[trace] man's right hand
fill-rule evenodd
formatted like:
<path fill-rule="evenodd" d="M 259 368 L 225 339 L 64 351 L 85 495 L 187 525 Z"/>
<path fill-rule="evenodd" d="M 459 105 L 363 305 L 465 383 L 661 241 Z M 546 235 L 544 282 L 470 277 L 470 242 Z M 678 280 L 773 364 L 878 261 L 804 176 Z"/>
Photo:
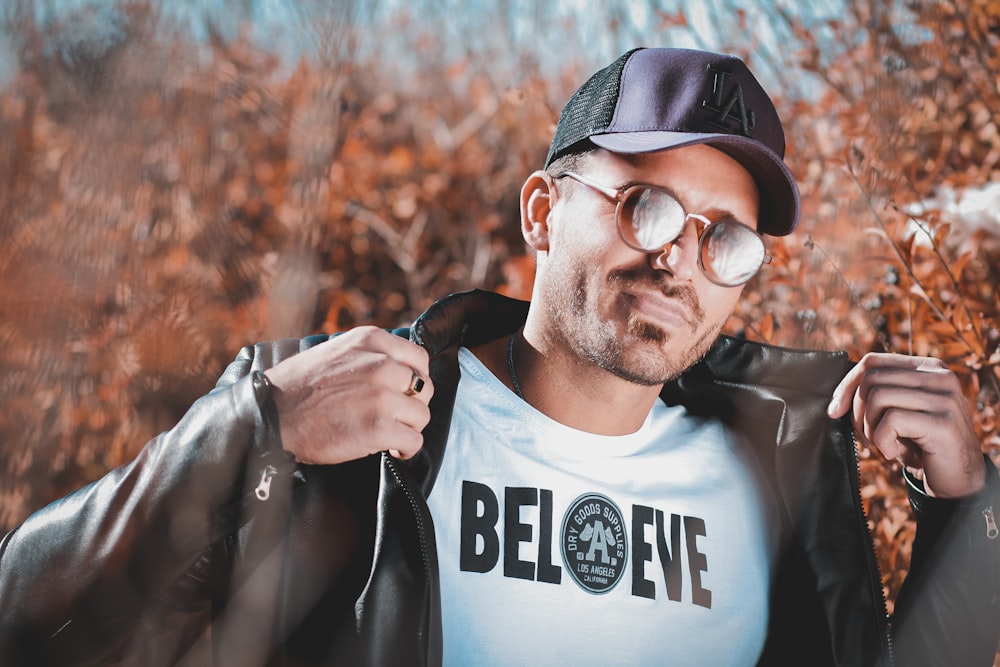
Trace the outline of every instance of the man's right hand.
<path fill-rule="evenodd" d="M 273 387 L 279 418 L 282 447 L 300 462 L 311 464 L 333 464 L 361 458 L 388 449 L 393 456 L 406 459 L 417 453 L 424 443 L 421 432 L 430 420 L 429 402 L 434 391 L 429 378 L 429 359 L 425 350 L 405 339 L 375 327 L 365 326 L 356 328 L 287 359 L 265 372 Z M 419 392 L 407 395 L 415 372 L 424 383 Z"/>

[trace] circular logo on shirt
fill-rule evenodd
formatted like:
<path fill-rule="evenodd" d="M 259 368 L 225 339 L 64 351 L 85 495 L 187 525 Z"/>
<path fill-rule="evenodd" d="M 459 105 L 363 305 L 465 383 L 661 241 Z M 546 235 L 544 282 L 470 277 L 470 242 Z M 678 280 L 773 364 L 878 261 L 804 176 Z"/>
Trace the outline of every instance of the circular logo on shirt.
<path fill-rule="evenodd" d="M 601 494 L 592 493 L 579 496 L 568 508 L 563 518 L 561 536 L 561 548 L 564 564 L 577 584 L 590 593 L 597 594 L 607 593 L 617 585 L 623 575 L 628 551 L 623 514 L 614 502 Z"/>

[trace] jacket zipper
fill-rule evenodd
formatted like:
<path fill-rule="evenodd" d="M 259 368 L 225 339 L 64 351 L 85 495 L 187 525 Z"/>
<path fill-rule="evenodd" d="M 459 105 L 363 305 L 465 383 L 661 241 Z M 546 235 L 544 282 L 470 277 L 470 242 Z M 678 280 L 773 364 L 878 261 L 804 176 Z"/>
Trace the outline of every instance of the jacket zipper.
<path fill-rule="evenodd" d="M 993 504 L 981 512 L 984 517 L 986 522 L 986 535 L 988 539 L 992 540 L 997 538 L 1000 534 L 995 518 Z"/>
<path fill-rule="evenodd" d="M 420 551 L 425 573 L 424 582 L 424 599 L 427 604 L 423 605 L 420 613 L 419 624 L 422 633 L 426 631 L 427 619 L 427 606 L 430 600 L 430 562 L 426 537 L 425 525 L 417 499 L 403 478 L 395 462 L 387 453 L 382 453 L 386 466 L 403 491 L 413 511 L 419 538 Z M 424 637 L 425 649 L 429 648 L 429 638 Z M 424 655 L 424 664 L 429 664 L 426 655 Z"/>
<path fill-rule="evenodd" d="M 257 499 L 263 502 L 268 500 L 270 496 L 270 489 L 274 476 L 278 473 L 277 468 L 272 465 L 266 465 L 262 471 L 261 478 L 254 490 L 255 495 Z"/>
<path fill-rule="evenodd" d="M 873 587 L 876 589 L 877 597 L 881 602 L 881 608 L 884 625 L 884 639 L 890 666 L 895 665 L 894 650 L 886 599 L 882 587 L 882 573 L 871 532 L 866 528 L 863 536 L 869 547 L 869 568 L 875 573 L 877 584 Z M 851 449 L 856 471 L 856 496 L 858 509 L 861 513 L 865 525 L 867 526 L 867 516 L 864 510 L 863 499 L 861 495 L 861 469 L 858 451 L 858 442 L 853 427 L 850 428 L 852 448 Z"/>
<path fill-rule="evenodd" d="M 991 562 L 991 553 L 996 551 L 995 547 L 991 548 L 990 542 L 997 539 L 1000 535 L 994 512 L 994 507 L 992 504 L 982 511 L 986 524 L 986 535 L 987 539 L 983 544 L 982 550 L 984 553 L 984 562 Z M 990 590 L 992 596 L 992 602 L 994 606 L 1000 605 L 998 598 L 1000 595 L 1000 582 L 997 574 L 998 568 L 990 568 L 991 572 L 989 584 L 992 586 Z"/>

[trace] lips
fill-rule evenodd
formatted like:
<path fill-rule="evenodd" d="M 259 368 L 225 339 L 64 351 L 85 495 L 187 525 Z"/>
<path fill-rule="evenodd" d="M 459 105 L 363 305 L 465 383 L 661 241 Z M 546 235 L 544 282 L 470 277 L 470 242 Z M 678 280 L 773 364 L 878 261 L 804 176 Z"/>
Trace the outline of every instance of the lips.
<path fill-rule="evenodd" d="M 633 292 L 628 294 L 630 298 L 632 311 L 641 315 L 655 323 L 667 328 L 694 328 L 691 311 L 681 299 L 667 296 L 659 292 Z"/>
<path fill-rule="evenodd" d="M 609 286 L 620 291 L 625 298 L 626 304 L 631 311 L 642 315 L 653 323 L 661 325 L 665 328 L 681 328 L 686 326 L 695 331 L 705 319 L 705 313 L 700 304 L 697 292 L 691 284 L 670 281 L 660 272 L 653 272 L 639 268 L 631 268 L 611 272 L 608 277 Z"/>

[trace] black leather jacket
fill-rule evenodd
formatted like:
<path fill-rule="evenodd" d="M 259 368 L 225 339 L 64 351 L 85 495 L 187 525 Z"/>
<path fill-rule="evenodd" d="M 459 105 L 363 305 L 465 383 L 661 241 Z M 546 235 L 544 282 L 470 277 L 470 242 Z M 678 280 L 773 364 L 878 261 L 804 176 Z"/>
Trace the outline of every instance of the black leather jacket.
<path fill-rule="evenodd" d="M 436 665 L 441 657 L 440 605 L 434 530 L 426 502 L 445 448 L 458 377 L 457 350 L 509 334 L 523 324 L 527 304 L 477 291 L 450 297 L 432 307 L 404 333 L 429 351 L 435 391 L 423 452 L 405 464 L 383 454 L 336 466 L 297 466 L 280 452 L 275 408 L 258 371 L 327 338 L 323 336 L 245 347 L 210 394 L 197 401 L 179 424 L 150 442 L 133 462 L 35 514 L 0 542 L 0 665 L 176 664 L 253 665 Z M 1000 498 L 995 467 L 986 491 L 964 501 L 935 501 L 911 485 L 911 499 L 919 524 L 910 574 L 898 599 L 893 623 L 887 618 L 879 570 L 861 504 L 856 449 L 849 420 L 832 421 L 824 414 L 831 392 L 850 365 L 846 355 L 788 350 L 722 337 L 703 361 L 662 389 L 662 400 L 716 416 L 748 436 L 784 521 L 763 665 L 991 665 L 1000 628 L 1000 541 L 987 525 Z"/>

